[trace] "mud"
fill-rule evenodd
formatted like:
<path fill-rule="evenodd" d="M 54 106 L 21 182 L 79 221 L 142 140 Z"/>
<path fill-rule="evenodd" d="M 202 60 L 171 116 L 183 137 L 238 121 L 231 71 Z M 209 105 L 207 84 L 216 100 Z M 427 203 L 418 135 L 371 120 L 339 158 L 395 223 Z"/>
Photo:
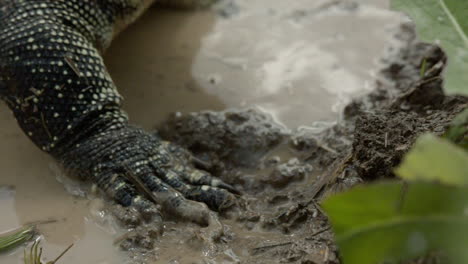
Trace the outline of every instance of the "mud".
<path fill-rule="evenodd" d="M 446 60 L 442 51 L 434 46 L 419 43 L 415 40 L 413 31 L 404 24 L 399 36 L 404 45 L 400 49 L 392 51 L 385 60 L 388 64 L 381 72 L 380 79 L 376 84 L 376 89 L 369 94 L 349 104 L 346 108 L 345 118 L 333 127 L 319 126 L 287 134 L 280 133 L 280 126 L 260 112 L 251 110 L 230 110 L 222 112 L 203 112 L 174 117 L 164 124 L 162 135 L 191 150 L 197 158 L 209 164 L 220 162 L 231 166 L 219 166 L 212 172 L 222 175 L 230 175 L 225 179 L 241 189 L 244 194 L 238 209 L 223 216 L 226 232 L 221 241 L 213 243 L 207 242 L 207 257 L 198 262 L 192 259 L 192 263 L 339 263 L 338 254 L 326 217 L 321 210 L 319 203 L 322 197 L 333 192 L 345 190 L 364 181 L 393 176 L 392 171 L 420 134 L 430 132 L 441 135 L 455 116 L 468 106 L 468 98 L 443 95 L 441 71 Z M 280 157 L 272 155 L 275 148 L 288 152 L 292 158 L 283 161 Z M 420 66 L 423 59 L 427 61 L 428 71 L 421 77 Z M 269 153 L 262 159 L 250 155 L 251 150 L 262 154 Z M 189 246 L 196 235 L 186 237 L 185 244 Z M 248 184 L 238 175 L 247 174 L 249 179 Z M 247 163 L 241 159 L 253 159 L 255 163 Z M 246 238 L 242 236 L 245 231 L 253 234 Z M 162 239 L 159 243 L 171 245 L 169 241 Z M 265 236 L 272 236 L 266 243 Z M 279 142 L 289 142 L 278 146 Z"/>
<path fill-rule="evenodd" d="M 208 167 L 216 165 L 219 166 L 226 166 L 234 167 L 238 166 L 245 167 L 255 167 L 254 164 L 258 163 L 259 159 L 283 141 L 288 133 L 286 128 L 274 122 L 272 117 L 255 109 L 248 109 L 246 110 L 230 110 L 222 112 L 202 112 L 192 113 L 188 115 L 177 114 L 165 122 L 159 130 L 161 136 L 170 141 L 178 144 L 187 148 L 201 160 L 212 165 L 208 165 Z"/>
<path fill-rule="evenodd" d="M 405 43 L 404 47 L 385 60 L 390 64 L 382 70 L 382 76 L 395 85 L 392 90 L 381 82 L 377 82 L 377 88 L 366 98 L 348 105 L 348 109 L 355 108 L 348 112 L 348 119 L 355 120 L 355 126 L 352 159 L 351 165 L 363 179 L 370 180 L 387 177 L 393 177 L 392 169 L 401 161 L 402 157 L 411 147 L 419 135 L 429 132 L 440 136 L 445 132 L 453 118 L 468 106 L 468 101 L 467 97 L 449 96 L 444 96 L 442 88 L 443 82 L 442 74 L 446 59 L 444 53 L 436 46 L 417 42 L 411 25 L 403 25 L 399 38 Z M 426 61 L 427 69 L 424 75 L 421 75 L 421 66 L 424 59 Z M 366 105 L 365 100 L 371 103 Z M 349 112 L 355 112 L 354 116 Z"/>
<path fill-rule="evenodd" d="M 128 252 L 135 261 L 149 261 L 140 257 L 141 255 L 154 257 L 161 263 L 172 261 L 172 263 L 273 263 L 332 263 L 337 260 L 335 250 L 326 218 L 314 198 L 314 189 L 310 187 L 314 182 L 321 169 L 315 169 L 312 165 L 297 158 L 287 145 L 291 132 L 278 124 L 266 113 L 253 109 L 235 109 L 219 112 L 205 111 L 182 115 L 175 115 L 162 124 L 159 133 L 164 139 L 171 140 L 188 149 L 193 153 L 196 165 L 232 184 L 243 193 L 235 208 L 222 213 L 220 218 L 224 226 L 224 235 L 216 241 L 207 240 L 203 233 L 208 231 L 191 223 L 180 223 L 177 219 L 168 223 L 161 239 L 149 239 L 148 229 L 140 225 L 132 210 L 117 207 L 114 213 L 126 226 L 130 230 L 120 243 L 120 247 Z M 176 253 L 180 248 L 185 252 L 182 256 Z M 169 251 L 160 251 L 164 248 Z"/>
<path fill-rule="evenodd" d="M 359 117 L 356 122 L 356 126 L 355 139 L 353 143 L 353 164 L 358 171 L 359 175 L 367 180 L 376 179 L 393 176 L 392 169 L 399 164 L 403 156 L 411 147 L 419 135 L 429 132 L 439 135 L 443 134 L 454 117 L 468 106 L 468 100 L 447 99 L 447 101 L 442 109 L 438 108 L 434 105 L 429 105 L 424 113 L 410 112 L 398 110 L 386 110 L 380 111 L 370 114 L 365 114 Z"/>
<path fill-rule="evenodd" d="M 430 131 L 441 134 L 456 113 L 467 107 L 467 98 L 443 97 L 439 75 L 445 60 L 443 53 L 435 47 L 417 42 L 411 25 L 406 22 L 395 32 L 394 27 L 401 22 L 400 16 L 385 10 L 388 1 L 328 1 L 238 0 L 225 1 L 212 12 L 178 12 L 153 9 L 118 38 L 105 58 L 110 71 L 126 101 L 125 107 L 134 122 L 149 130 L 157 127 L 161 136 L 191 150 L 194 164 L 236 186 L 242 193 L 236 207 L 220 214 L 224 234 L 214 241 L 206 238 L 211 229 L 165 216 L 164 234 L 141 220 L 134 210 L 117 206 L 94 195 L 90 187 L 63 176 L 60 170 L 48 168 L 52 161 L 28 142 L 3 106 L 0 115 L 2 120 L 0 165 L 5 173 L 0 179 L 0 189 L 1 231 L 32 221 L 53 219 L 57 222 L 41 227 L 45 250 L 52 258 L 72 242 L 76 245 L 62 260 L 66 263 L 339 263 L 338 252 L 326 217 L 320 207 L 320 200 L 330 193 L 345 190 L 364 181 L 393 176 L 391 171 L 419 134 Z M 21 249 L 0 257 L 1 263 L 21 263 Z M 425 76 L 421 78 L 420 67 L 423 57 L 429 66 Z M 386 55 L 379 61 L 385 46 L 389 47 Z"/>

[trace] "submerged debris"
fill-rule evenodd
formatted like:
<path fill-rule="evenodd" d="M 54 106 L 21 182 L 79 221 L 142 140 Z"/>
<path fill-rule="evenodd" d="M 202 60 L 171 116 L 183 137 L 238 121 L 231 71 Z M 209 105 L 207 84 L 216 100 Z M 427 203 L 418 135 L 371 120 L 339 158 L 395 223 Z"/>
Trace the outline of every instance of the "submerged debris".
<path fill-rule="evenodd" d="M 25 249 L 24 252 L 24 264 L 56 264 L 58 260 L 62 258 L 71 248 L 73 244 L 69 245 L 61 254 L 52 261 L 49 261 L 45 263 L 41 261 L 42 253 L 43 252 L 42 247 L 39 246 L 40 242 L 40 240 L 36 240 L 30 248 L 29 251 Z"/>

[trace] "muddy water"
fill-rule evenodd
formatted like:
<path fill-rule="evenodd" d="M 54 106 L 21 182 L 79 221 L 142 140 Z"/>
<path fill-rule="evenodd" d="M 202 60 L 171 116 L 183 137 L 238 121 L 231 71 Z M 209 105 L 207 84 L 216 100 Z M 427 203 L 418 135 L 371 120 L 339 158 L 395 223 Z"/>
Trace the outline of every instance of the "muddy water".
<path fill-rule="evenodd" d="M 175 111 L 188 112 L 207 109 L 220 110 L 225 108 L 254 105 L 270 113 L 280 122 L 292 128 L 310 125 L 317 121 L 333 122 L 338 118 L 341 107 L 351 97 L 371 88 L 373 74 L 378 64 L 376 59 L 381 54 L 390 35 L 389 31 L 398 21 L 397 16 L 385 10 L 388 0 L 369 0 L 347 5 L 337 4 L 342 1 L 278 0 L 237 0 L 220 17 L 219 12 L 180 12 L 152 9 L 139 21 L 118 37 L 106 56 L 106 62 L 113 77 L 125 99 L 125 107 L 134 122 L 150 129 Z M 52 160 L 40 151 L 23 135 L 3 103 L 0 107 L 0 167 L 2 171 L 0 186 L 12 186 L 0 188 L 0 230 L 9 230 L 27 222 L 52 219 L 56 222 L 39 227 L 44 239 L 45 255 L 52 258 L 72 242 L 76 245 L 64 258 L 62 263 L 124 263 L 125 256 L 112 246 L 112 240 L 121 233 L 103 219 L 99 201 L 71 195 L 57 178 L 58 173 L 51 168 Z M 161 263 L 187 263 L 189 259 L 202 257 L 203 251 L 195 251 L 175 242 L 179 225 L 168 223 L 168 247 L 160 249 Z M 258 230 L 254 233 L 241 230 L 234 225 L 238 237 L 247 244 L 251 235 L 267 241 L 276 235 Z M 0 263 L 21 263 L 21 249 L 0 256 Z M 239 249 L 235 254 L 227 249 L 225 256 L 231 262 L 247 253 Z M 174 257 L 175 252 L 185 252 L 184 256 Z"/>
<path fill-rule="evenodd" d="M 36 148 L 22 133 L 9 113 L 3 105 L 0 114 L 0 118 L 2 125 L 0 129 L 1 141 L 0 167 L 3 169 L 0 181 L 0 194 L 0 230 L 4 231 L 13 229 L 25 223 L 38 221 L 55 220 L 55 223 L 44 225 L 39 228 L 45 239 L 45 255 L 50 259 L 56 257 L 68 244 L 75 243 L 73 250 L 64 258 L 64 262 L 73 263 L 119 263 L 119 252 L 112 245 L 112 229 L 102 225 L 98 225 L 93 216 L 97 202 L 82 198 L 76 198 L 69 194 L 57 179 L 50 167 L 52 160 Z M 0 256 L 0 263 L 20 263 L 20 257 L 22 253 L 22 248 Z"/>

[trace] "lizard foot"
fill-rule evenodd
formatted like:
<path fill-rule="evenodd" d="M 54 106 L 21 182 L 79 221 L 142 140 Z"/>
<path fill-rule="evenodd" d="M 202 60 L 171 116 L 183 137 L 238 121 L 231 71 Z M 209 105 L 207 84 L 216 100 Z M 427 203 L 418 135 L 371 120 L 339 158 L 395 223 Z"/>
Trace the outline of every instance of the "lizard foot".
<path fill-rule="evenodd" d="M 196 169 L 183 157 L 187 156 L 183 149 L 135 127 L 128 125 L 123 125 L 118 128 L 108 129 L 93 136 L 88 137 L 72 147 L 61 156 L 62 162 L 66 168 L 95 183 L 118 203 L 124 206 L 133 206 L 138 209 L 142 216 L 147 219 L 154 219 L 157 223 L 162 223 L 158 205 L 165 211 L 171 214 L 202 225 L 216 224 L 211 210 L 219 211 L 231 207 L 235 202 L 235 196 L 236 190 L 231 186 L 203 171 Z"/>

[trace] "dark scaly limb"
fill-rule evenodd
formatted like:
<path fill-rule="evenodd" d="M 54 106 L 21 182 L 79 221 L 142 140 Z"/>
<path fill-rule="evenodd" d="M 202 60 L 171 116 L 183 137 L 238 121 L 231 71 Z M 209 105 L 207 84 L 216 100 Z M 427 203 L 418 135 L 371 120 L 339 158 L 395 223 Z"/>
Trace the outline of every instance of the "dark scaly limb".
<path fill-rule="evenodd" d="M 85 179 L 94 182 L 111 197 L 124 206 L 135 206 L 147 218 L 153 216 L 156 222 L 161 222 L 159 212 L 154 203 L 160 204 L 164 209 L 189 220 L 202 224 L 216 222 L 205 204 L 216 210 L 228 207 L 235 199 L 231 192 L 234 188 L 194 168 L 181 158 L 178 148 L 128 123 L 128 116 L 120 109 L 122 99 L 106 69 L 101 55 L 109 45 L 113 37 L 142 13 L 153 2 L 145 0 L 5 0 L 0 3 L 0 66 L 1 72 L 0 95 L 12 110 L 20 126 L 36 145 L 59 160 L 65 168 Z"/>

